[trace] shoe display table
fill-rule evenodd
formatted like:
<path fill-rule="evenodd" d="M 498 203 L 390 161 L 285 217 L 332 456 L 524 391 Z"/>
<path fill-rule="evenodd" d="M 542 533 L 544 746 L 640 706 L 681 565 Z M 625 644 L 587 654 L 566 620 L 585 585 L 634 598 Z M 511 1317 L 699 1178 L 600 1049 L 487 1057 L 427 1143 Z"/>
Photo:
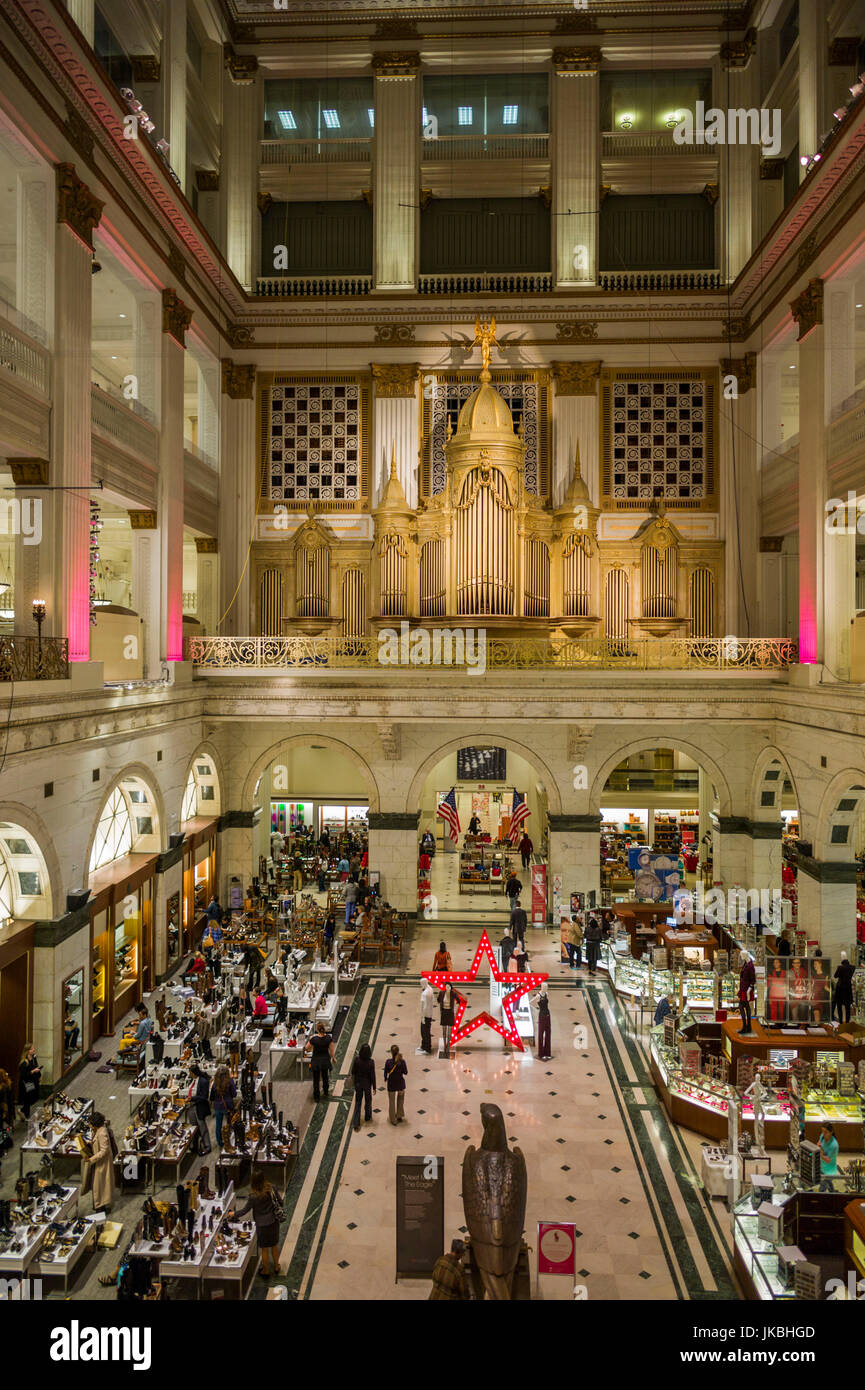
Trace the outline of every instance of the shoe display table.
<path fill-rule="evenodd" d="M 163 1038 L 163 1057 L 171 1059 L 178 1059 L 194 1033 L 194 1018 L 190 1015 L 186 1015 L 180 1024 L 172 1027 L 172 1036 Z M 146 1048 L 146 1062 L 151 1063 L 155 1062 L 152 1039 L 147 1041 Z"/>
<path fill-rule="evenodd" d="M 144 1240 L 137 1242 L 130 1247 L 130 1254 L 144 1255 L 157 1265 L 159 1278 L 163 1280 L 174 1278 L 193 1281 L 196 1287 L 196 1297 L 201 1297 L 203 1272 L 216 1245 L 216 1241 L 227 1213 L 234 1203 L 234 1187 L 231 1182 L 220 1196 L 210 1200 L 200 1199 L 193 1234 L 195 1253 L 194 1258 L 184 1260 L 181 1252 L 172 1251 L 169 1238 L 154 1242 Z M 212 1215 L 214 1219 L 214 1230 L 204 1229 Z M 203 1244 L 200 1238 L 203 1232 L 204 1236 Z"/>
<path fill-rule="evenodd" d="M 294 1059 L 300 1058 L 302 1062 L 305 1043 L 306 1039 L 294 1046 L 271 1044 L 268 1053 L 268 1072 L 269 1084 L 273 1084 L 275 1072 L 286 1057 Z M 302 1075 L 302 1065 L 299 1069 Z M 294 1065 L 297 1065 L 296 1059 Z"/>
<path fill-rule="evenodd" d="M 52 1117 L 48 1122 L 30 1117 L 28 1138 L 22 1145 L 22 1152 L 38 1154 L 52 1152 L 62 1148 L 71 1137 L 78 1122 L 93 1109 L 93 1099 L 76 1101 L 77 1109 L 73 1109 L 72 1104 L 68 1102 L 55 1107 Z"/>
<path fill-rule="evenodd" d="M 41 1249 L 38 1258 L 32 1268 L 32 1272 L 46 1279 L 62 1278 L 64 1294 L 68 1292 L 69 1278 L 81 1260 L 86 1251 L 94 1249 L 104 1223 L 89 1218 L 83 1218 L 81 1225 L 85 1228 L 76 1234 L 74 1227 L 67 1239 L 57 1244 L 49 1251 Z"/>
<path fill-rule="evenodd" d="M 247 1298 L 254 1282 L 258 1265 L 258 1246 L 254 1225 L 250 1239 L 240 1244 L 227 1244 L 221 1249 L 214 1249 L 203 1271 L 204 1296 L 211 1299 L 218 1288 L 227 1297 L 241 1302 Z"/>
<path fill-rule="evenodd" d="M 263 1036 L 263 1029 L 259 1027 L 246 1027 L 240 1045 L 241 1056 L 245 1059 L 248 1051 L 252 1050 L 255 1059 L 257 1060 L 261 1051 Z M 221 1062 L 229 1057 L 232 1028 L 227 1028 L 214 1040 L 214 1053 Z"/>
<path fill-rule="evenodd" d="M 34 1224 L 15 1218 L 14 1214 L 17 1203 L 12 1203 L 12 1236 L 9 1242 L 0 1240 L 0 1273 L 11 1273 L 21 1276 L 25 1276 L 42 1247 L 51 1224 L 64 1221 L 77 1211 L 79 1187 L 64 1186 L 58 1194 L 50 1196 L 44 1195 L 38 1199 L 32 1213 Z M 19 1249 L 11 1248 L 17 1245 Z"/>

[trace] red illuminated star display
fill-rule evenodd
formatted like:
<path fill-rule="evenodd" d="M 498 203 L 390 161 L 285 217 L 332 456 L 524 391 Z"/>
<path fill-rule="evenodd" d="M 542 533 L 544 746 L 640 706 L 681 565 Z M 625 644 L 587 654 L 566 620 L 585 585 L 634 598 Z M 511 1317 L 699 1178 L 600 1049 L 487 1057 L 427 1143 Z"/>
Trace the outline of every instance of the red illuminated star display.
<path fill-rule="evenodd" d="M 493 951 L 485 929 L 481 936 L 470 971 L 440 971 L 420 972 L 435 990 L 440 991 L 448 984 L 472 983 L 476 981 L 481 960 L 485 954 L 489 962 L 491 977 L 499 984 L 515 984 L 502 997 L 502 1013 L 508 1024 L 507 1029 L 484 1010 L 463 1026 L 463 1021 L 467 1006 L 467 999 L 454 988 L 459 1003 L 451 1033 L 451 1043 L 457 1043 L 484 1025 L 488 1025 L 519 1051 L 525 1050 L 513 1020 L 512 1005 L 530 990 L 535 989 L 549 979 L 548 974 L 540 973 L 509 974 L 498 969 Z"/>

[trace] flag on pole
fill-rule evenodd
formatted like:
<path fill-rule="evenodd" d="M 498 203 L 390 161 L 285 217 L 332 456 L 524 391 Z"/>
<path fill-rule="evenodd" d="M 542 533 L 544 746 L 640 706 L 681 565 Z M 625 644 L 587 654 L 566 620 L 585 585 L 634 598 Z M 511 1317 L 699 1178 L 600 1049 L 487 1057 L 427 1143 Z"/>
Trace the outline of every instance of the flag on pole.
<path fill-rule="evenodd" d="M 460 830 L 460 824 L 457 807 L 455 787 L 452 787 L 449 793 L 441 799 L 436 812 L 436 816 L 446 821 L 449 827 L 450 838 L 455 845 L 458 841 Z"/>
<path fill-rule="evenodd" d="M 508 837 L 511 844 L 516 845 L 522 837 L 524 823 L 530 814 L 526 799 L 514 789 L 510 828 Z"/>

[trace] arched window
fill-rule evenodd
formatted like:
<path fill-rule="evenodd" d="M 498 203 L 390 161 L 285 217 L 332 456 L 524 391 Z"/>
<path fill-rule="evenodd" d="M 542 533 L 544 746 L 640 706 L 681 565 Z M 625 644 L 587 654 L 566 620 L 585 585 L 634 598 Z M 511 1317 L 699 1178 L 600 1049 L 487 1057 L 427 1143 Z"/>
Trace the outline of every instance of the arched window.
<path fill-rule="evenodd" d="M 13 916 L 13 889 L 11 873 L 4 857 L 0 859 L 0 921 L 4 920 Z"/>
<path fill-rule="evenodd" d="M 132 822 L 128 803 L 122 790 L 117 786 L 110 795 L 103 808 L 97 827 L 89 867 L 91 872 L 130 852 L 132 847 Z"/>
<path fill-rule="evenodd" d="M 42 853 L 34 839 L 18 825 L 0 821 L 0 926 L 9 918 L 39 918 L 51 915 L 51 896 L 47 870 Z"/>
<path fill-rule="evenodd" d="M 219 789 L 216 771 L 210 758 L 200 755 L 194 759 L 190 769 L 182 802 L 181 824 L 200 816 L 214 816 L 219 814 Z"/>

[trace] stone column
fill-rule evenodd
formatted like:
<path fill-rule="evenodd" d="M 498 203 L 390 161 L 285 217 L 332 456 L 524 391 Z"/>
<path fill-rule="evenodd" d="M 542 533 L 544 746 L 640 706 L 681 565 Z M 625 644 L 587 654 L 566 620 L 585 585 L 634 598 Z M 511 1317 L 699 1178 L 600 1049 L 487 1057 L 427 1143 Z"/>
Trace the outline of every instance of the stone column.
<path fill-rule="evenodd" d="M 567 901 L 571 891 L 596 892 L 596 902 L 600 904 L 600 836 L 601 818 L 599 814 L 550 815 L 548 884 L 552 884 L 553 877 L 558 874 L 562 879 L 562 901 Z"/>
<path fill-rule="evenodd" d="M 760 548 L 759 589 L 759 629 L 757 635 L 769 637 L 785 636 L 784 571 L 784 563 L 782 555 L 783 537 L 761 536 L 759 543 Z"/>
<path fill-rule="evenodd" d="M 713 814 L 711 818 L 713 831 L 713 881 L 722 883 L 727 893 L 734 886 L 747 887 L 751 861 L 750 838 L 750 821 L 739 817 L 718 817 Z"/>
<path fill-rule="evenodd" d="M 599 74 L 602 50 L 596 47 L 580 48 L 554 48 L 552 58 L 551 142 L 553 251 L 554 276 L 557 289 L 585 288 L 597 284 L 598 264 L 599 193 L 601 176 L 600 145 Z"/>
<path fill-rule="evenodd" d="M 168 974 L 167 921 L 167 902 L 173 893 L 182 893 L 182 862 L 183 850 L 181 844 L 160 854 L 157 859 L 153 905 L 154 978 L 158 982 Z"/>
<path fill-rule="evenodd" d="M 164 21 L 162 66 L 164 101 L 164 125 L 165 137 L 169 143 L 168 160 L 179 180 L 182 190 L 187 193 L 186 165 L 187 85 L 187 0 L 171 0 L 171 4 L 163 8 Z"/>
<path fill-rule="evenodd" d="M 216 537 L 196 537 L 197 565 L 197 616 L 204 635 L 214 635 L 220 614 L 219 605 L 219 578 L 218 545 Z"/>
<path fill-rule="evenodd" d="M 375 116 L 373 194 L 374 238 L 374 288 L 382 291 L 415 290 L 418 272 L 420 191 L 419 136 L 419 55 L 413 52 L 377 53 L 372 59 L 375 78 Z"/>
<path fill-rule="evenodd" d="M 756 243 L 761 242 L 783 210 L 784 202 L 784 156 L 772 157 L 761 156 L 759 163 L 759 187 L 757 193 L 757 212 Z"/>
<path fill-rule="evenodd" d="M 722 274 L 726 284 L 732 283 L 748 260 L 755 242 L 755 205 L 760 147 L 749 143 L 729 144 L 719 152 L 720 195 L 718 206 Z M 720 96 L 715 104 L 725 110 L 738 109 L 748 110 L 757 106 L 758 65 L 750 62 L 752 49 L 748 44 L 722 44 L 721 53 Z"/>
<path fill-rule="evenodd" d="M 756 382 L 756 353 L 746 353 L 743 358 L 721 359 L 722 387 L 719 409 L 721 456 L 723 538 L 725 542 L 725 585 L 723 634 L 750 637 L 756 629 L 759 522 L 758 420 Z"/>
<path fill-rule="evenodd" d="M 799 74 L 799 154 L 811 156 L 818 150 L 820 137 L 826 131 L 826 76 L 828 32 L 826 22 L 826 0 L 810 0 L 799 7 L 799 36 L 798 40 Z M 805 178 L 804 166 L 799 177 Z"/>
<path fill-rule="evenodd" d="M 800 854 L 798 860 L 798 919 L 809 940 L 817 939 L 826 957 L 836 963 L 842 950 L 846 950 L 851 960 L 855 960 L 856 930 L 857 867 L 856 863 L 824 862 L 814 860 Z"/>
<path fill-rule="evenodd" d="M 216 466 L 219 466 L 219 427 L 220 381 L 221 369 L 215 360 L 199 357 L 197 361 L 198 369 L 198 451 Z"/>
<path fill-rule="evenodd" d="M 93 46 L 95 31 L 95 0 L 66 0 L 66 7 L 71 17 L 89 45 Z"/>
<path fill-rule="evenodd" d="M 856 611 L 855 579 L 856 563 L 856 529 L 848 534 L 846 526 L 824 534 L 824 607 L 825 629 L 824 660 L 828 673 L 846 681 L 850 675 L 850 625 Z M 825 286 L 824 307 L 827 361 L 826 365 L 827 427 L 854 391 L 856 378 L 855 323 L 855 290 L 850 281 L 829 281 Z M 827 477 L 827 494 L 832 491 Z"/>
<path fill-rule="evenodd" d="M 825 330 L 823 324 L 823 281 L 814 278 L 791 305 L 799 331 L 800 423 L 799 440 L 799 664 L 820 664 L 824 658 L 824 532 L 827 483 Z"/>
<path fill-rule="evenodd" d="M 263 129 L 263 88 L 258 72 L 257 59 L 246 55 L 240 57 L 229 50 L 226 57 L 226 68 L 223 89 L 223 112 L 220 193 L 225 230 L 224 241 L 227 262 L 244 289 L 251 290 L 254 286 L 260 251 L 260 217 L 257 207 L 259 157 L 258 149 Z"/>
<path fill-rule="evenodd" d="M 598 394 L 599 375 L 603 364 L 600 360 L 572 362 L 553 361 L 551 365 L 555 382 L 555 395 L 553 405 L 553 476 L 552 481 L 553 507 L 561 503 L 573 475 L 576 450 L 579 446 L 582 476 L 586 482 L 593 501 L 597 504 L 600 491 L 599 461 Z"/>
<path fill-rule="evenodd" d="M 55 314 L 53 398 L 51 424 L 51 485 L 70 490 L 53 492 L 54 532 L 53 594 L 42 595 L 49 607 L 45 635 L 68 636 L 70 661 L 88 661 L 90 640 L 89 523 L 89 489 L 91 485 L 91 432 L 90 411 L 92 234 L 100 219 L 103 205 L 78 177 L 73 164 L 57 165 L 57 226 L 55 246 Z"/>
<path fill-rule="evenodd" d="M 151 413 L 157 422 L 160 416 L 162 375 L 161 360 L 162 351 L 161 306 L 157 295 L 148 291 L 136 296 L 135 319 L 133 330 L 133 350 L 134 398 Z"/>
<path fill-rule="evenodd" d="M 702 768 L 698 766 L 698 852 L 700 865 L 708 857 L 702 846 L 703 837 L 713 829 L 711 817 L 712 807 L 711 780 Z"/>
<path fill-rule="evenodd" d="M 256 368 L 254 364 L 237 364 L 225 358 L 222 363 L 221 431 L 222 445 L 222 464 L 219 494 L 219 536 L 221 541 L 220 598 L 214 629 L 224 635 L 248 635 L 251 630 L 251 566 L 250 547 L 254 541 L 259 488 L 256 452 L 255 405 Z"/>
<path fill-rule="evenodd" d="M 49 168 L 40 168 L 19 173 L 17 180 L 16 293 L 16 309 L 29 321 L 24 330 L 35 334 L 40 341 L 47 342 L 53 318 L 53 282 L 51 272 L 54 250 L 54 224 L 52 215 L 53 177 Z"/>
<path fill-rule="evenodd" d="M 826 282 L 824 296 L 824 313 L 826 322 L 828 353 L 827 403 L 830 421 L 854 392 L 856 383 L 856 355 L 855 334 L 856 328 L 855 285 L 851 281 L 838 279 Z"/>
<path fill-rule="evenodd" d="M 257 859 L 254 852 L 256 830 L 263 814 L 262 806 L 256 806 L 248 811 L 228 811 L 222 814 L 219 821 L 219 857 L 221 881 L 220 888 L 223 895 L 220 900 L 224 905 L 228 900 L 228 885 L 231 878 L 236 875 L 246 889 L 252 874 L 257 873 Z"/>
<path fill-rule="evenodd" d="M 33 620 L 33 600 L 40 599 L 48 603 L 53 584 L 52 541 L 56 493 L 47 490 L 50 473 L 49 460 L 34 458 L 8 461 L 18 507 L 19 524 L 14 538 L 14 632 L 35 637 L 36 630 Z M 8 606 L 5 598 L 2 606 Z"/>
<path fill-rule="evenodd" d="M 418 363 L 406 364 L 372 364 L 375 392 L 373 416 L 372 504 L 378 506 L 389 476 L 392 444 L 395 445 L 398 477 L 405 493 L 408 506 L 417 507 L 418 489 L 419 419 Z M 424 389 L 436 390 L 434 373 L 423 375 Z"/>
<path fill-rule="evenodd" d="M 369 869 L 380 871 L 381 877 L 381 896 L 401 912 L 417 913 L 417 881 L 419 813 L 381 812 L 369 812 Z M 432 907 L 429 920 L 434 921 L 435 906 Z"/>
<path fill-rule="evenodd" d="M 161 657 L 169 662 L 182 661 L 182 596 L 184 493 L 184 355 L 186 348 L 186 334 L 192 318 L 191 312 L 172 289 L 163 291 L 162 405 L 159 458 L 158 510 L 162 596 Z"/>
<path fill-rule="evenodd" d="M 143 623 L 143 678 L 151 680 L 158 679 L 161 673 L 163 654 L 161 555 L 162 549 L 157 513 L 153 511 L 135 510 L 129 512 L 132 534 L 132 603 Z"/>
<path fill-rule="evenodd" d="M 750 826 L 751 838 L 751 868 L 747 886 L 754 889 L 776 891 L 780 894 L 782 882 L 781 876 L 782 862 L 782 822 L 767 822 L 753 821 Z"/>

